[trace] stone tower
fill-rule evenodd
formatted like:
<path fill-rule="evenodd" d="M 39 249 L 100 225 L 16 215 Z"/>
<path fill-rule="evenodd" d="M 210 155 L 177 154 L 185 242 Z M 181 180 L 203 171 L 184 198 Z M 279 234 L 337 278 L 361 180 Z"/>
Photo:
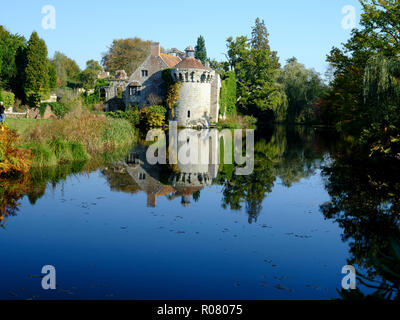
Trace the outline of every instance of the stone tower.
<path fill-rule="evenodd" d="M 211 108 L 211 83 L 213 82 L 215 75 L 215 71 L 208 69 L 198 60 L 194 56 L 195 50 L 190 45 L 186 50 L 186 58 L 174 67 L 171 71 L 175 81 L 179 81 L 183 84 L 180 90 L 180 97 L 177 103 L 177 107 L 175 111 L 175 119 L 178 123 L 179 126 L 190 127 L 201 127 L 206 128 L 210 127 L 210 123 L 219 121 L 212 115 Z"/>

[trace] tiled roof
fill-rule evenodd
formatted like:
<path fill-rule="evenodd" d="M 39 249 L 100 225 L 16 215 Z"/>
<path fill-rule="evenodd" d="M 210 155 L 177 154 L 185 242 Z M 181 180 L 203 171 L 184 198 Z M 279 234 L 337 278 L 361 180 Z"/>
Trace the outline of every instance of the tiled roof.
<path fill-rule="evenodd" d="M 198 60 L 192 57 L 187 57 L 175 66 L 175 68 L 194 68 L 207 70 L 207 68 Z"/>
<path fill-rule="evenodd" d="M 162 59 L 167 65 L 170 68 L 175 67 L 180 61 L 181 63 L 181 59 L 178 57 L 167 54 L 161 53 L 160 55 Z"/>

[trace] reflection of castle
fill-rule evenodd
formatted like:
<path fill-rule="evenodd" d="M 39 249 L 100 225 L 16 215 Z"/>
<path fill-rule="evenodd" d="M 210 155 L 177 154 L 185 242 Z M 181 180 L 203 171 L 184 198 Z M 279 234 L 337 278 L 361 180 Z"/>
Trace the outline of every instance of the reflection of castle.
<path fill-rule="evenodd" d="M 157 203 L 157 198 L 161 196 L 167 196 L 167 199 L 172 200 L 181 197 L 181 202 L 183 206 L 189 206 L 192 195 L 201 190 L 206 186 L 212 184 L 218 173 L 218 143 L 217 139 L 208 140 L 200 138 L 200 133 L 196 133 L 200 139 L 198 151 L 199 158 L 206 159 L 197 164 L 183 164 L 178 162 L 177 167 L 173 169 L 167 165 L 149 165 L 146 159 L 146 147 L 140 144 L 130 152 L 125 161 L 118 166 L 118 171 L 121 172 L 121 167 L 133 180 L 138 187 L 147 194 L 147 205 L 150 207 L 156 207 Z M 213 134 L 218 134 L 211 131 L 209 131 Z M 181 146 L 181 141 L 178 145 Z"/>

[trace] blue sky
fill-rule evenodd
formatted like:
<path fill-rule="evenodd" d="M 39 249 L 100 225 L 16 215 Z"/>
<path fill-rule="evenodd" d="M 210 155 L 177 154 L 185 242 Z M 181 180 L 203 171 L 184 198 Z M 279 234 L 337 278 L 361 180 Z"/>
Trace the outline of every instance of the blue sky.
<path fill-rule="evenodd" d="M 0 23 L 13 33 L 18 33 L 28 37 L 34 29 L 46 41 L 51 57 L 55 51 L 60 51 L 77 61 L 81 68 L 85 66 L 85 62 L 90 59 L 99 60 L 113 39 L 133 37 L 137 36 L 147 40 L 159 41 L 164 48 L 174 47 L 183 49 L 189 45 L 194 45 L 199 34 L 205 37 L 209 57 L 222 60 L 226 51 L 226 40 L 229 36 L 250 35 L 252 26 L 257 16 L 264 20 L 270 34 L 271 49 L 278 51 L 281 64 L 294 55 L 299 61 L 323 74 L 328 64 L 324 61 L 332 46 L 338 46 L 349 38 L 351 30 L 343 30 L 341 23 L 343 18 L 342 9 L 344 5 L 353 5 L 356 9 L 358 24 L 360 13 L 360 6 L 358 0 L 282 0 L 278 1 L 266 0 L 228 1 L 224 0 L 180 1 L 96 0 L 68 0 L 14 0 L 1 2 L 0 9 Z M 44 5 L 53 5 L 56 10 L 56 30 L 46 30 L 42 29 L 42 20 L 44 16 L 41 12 Z"/>

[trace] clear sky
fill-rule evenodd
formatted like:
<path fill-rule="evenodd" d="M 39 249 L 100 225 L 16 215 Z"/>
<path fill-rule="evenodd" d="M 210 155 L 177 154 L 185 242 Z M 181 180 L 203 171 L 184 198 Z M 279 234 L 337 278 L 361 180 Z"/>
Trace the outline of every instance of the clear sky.
<path fill-rule="evenodd" d="M 85 67 L 85 62 L 90 59 L 100 60 L 102 55 L 114 39 L 132 37 L 136 36 L 146 40 L 159 41 L 164 48 L 175 47 L 182 50 L 189 45 L 195 46 L 197 37 L 201 34 L 205 39 L 209 57 L 222 60 L 226 51 L 226 40 L 229 36 L 250 35 L 252 26 L 257 16 L 264 20 L 270 34 L 270 44 L 272 49 L 278 52 L 281 64 L 294 55 L 299 61 L 323 74 L 328 64 L 324 61 L 332 46 L 337 46 L 349 39 L 350 31 L 342 28 L 343 17 L 342 8 L 347 5 L 355 6 L 358 24 L 360 13 L 360 6 L 358 0 L 252 0 L 240 1 L 232 0 L 170 1 L 150 0 L 96 0 L 1 0 L 0 9 L 0 24 L 5 26 L 10 32 L 21 34 L 28 38 L 34 29 L 47 43 L 50 57 L 56 51 L 60 51 L 77 61 L 81 68 Z M 56 29 L 42 29 L 42 8 L 46 5 L 52 5 L 56 10 Z"/>

